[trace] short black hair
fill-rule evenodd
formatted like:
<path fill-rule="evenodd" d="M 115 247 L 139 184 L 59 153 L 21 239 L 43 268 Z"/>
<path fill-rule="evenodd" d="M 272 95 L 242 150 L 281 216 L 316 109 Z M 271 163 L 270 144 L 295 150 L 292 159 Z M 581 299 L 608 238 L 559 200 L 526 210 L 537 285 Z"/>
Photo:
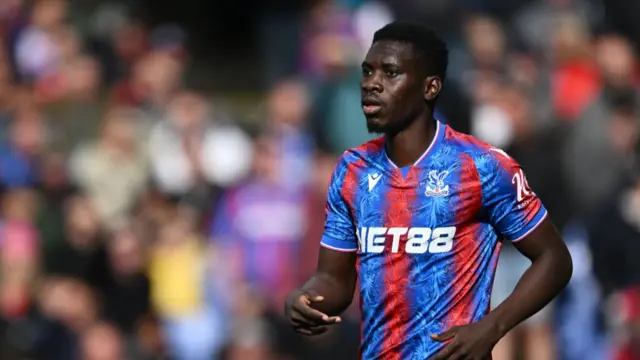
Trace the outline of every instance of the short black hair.
<path fill-rule="evenodd" d="M 449 52 L 446 43 L 437 35 L 435 31 L 427 27 L 416 24 L 403 22 L 393 22 L 386 25 L 375 32 L 373 39 L 373 43 L 380 41 L 393 41 L 403 43 L 411 44 L 414 50 L 422 57 L 424 62 L 426 75 L 437 75 L 444 81 L 448 65 L 448 56 Z"/>

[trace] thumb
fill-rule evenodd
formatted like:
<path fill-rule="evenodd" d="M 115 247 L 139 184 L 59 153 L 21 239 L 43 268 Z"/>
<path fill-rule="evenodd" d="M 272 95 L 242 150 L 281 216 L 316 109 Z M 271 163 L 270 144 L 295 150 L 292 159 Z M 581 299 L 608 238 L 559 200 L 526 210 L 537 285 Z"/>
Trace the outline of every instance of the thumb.
<path fill-rule="evenodd" d="M 458 327 L 453 327 L 445 331 L 440 334 L 431 334 L 430 337 L 434 340 L 440 342 L 445 342 L 453 338 L 456 334 L 458 330 Z"/>
<path fill-rule="evenodd" d="M 324 297 L 321 295 L 316 291 L 312 289 L 307 289 L 309 290 L 305 290 L 304 296 L 310 301 L 308 302 L 320 302 L 324 300 Z"/>

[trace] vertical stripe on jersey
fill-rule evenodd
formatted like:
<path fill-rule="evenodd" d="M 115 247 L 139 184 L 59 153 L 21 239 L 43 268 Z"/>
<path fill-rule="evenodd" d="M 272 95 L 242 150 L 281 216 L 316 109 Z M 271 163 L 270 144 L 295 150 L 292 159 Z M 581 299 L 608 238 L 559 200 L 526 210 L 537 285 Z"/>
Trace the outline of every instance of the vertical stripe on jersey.
<path fill-rule="evenodd" d="M 342 186 L 342 195 L 348 205 L 351 212 L 351 216 L 355 225 L 356 214 L 354 211 L 356 208 L 355 204 L 359 203 L 359 193 L 358 189 L 360 180 L 362 176 L 362 169 L 365 163 L 361 158 L 358 161 L 346 164 L 348 168 Z M 359 275 L 360 273 L 360 256 L 356 256 L 356 270 Z M 360 297 L 360 311 L 362 314 L 362 302 Z M 358 242 L 358 251 L 363 251 L 360 248 L 360 242 Z M 361 322 L 361 336 L 364 328 Z M 357 228 L 353 230 L 357 232 Z M 360 346 L 362 348 L 362 341 Z M 359 352 L 361 354 L 361 348 Z"/>
<path fill-rule="evenodd" d="M 362 214 L 353 214 L 354 219 L 358 219 L 362 222 L 356 230 L 359 238 L 359 249 L 356 264 L 359 276 L 360 296 L 360 310 L 362 315 L 360 357 L 367 359 L 375 358 L 384 338 L 383 325 L 386 319 L 382 316 L 384 307 L 382 295 L 382 290 L 384 286 L 383 274 L 384 254 L 367 252 L 366 244 L 369 234 L 362 228 L 368 224 L 378 224 L 383 225 L 385 220 L 383 211 L 368 213 L 364 219 Z M 367 177 L 377 171 L 373 169 L 362 171 L 366 166 L 363 160 L 359 160 L 349 165 L 353 167 L 349 172 L 349 183 L 358 184 L 353 186 L 353 194 L 348 201 L 351 209 L 384 209 L 386 191 L 390 178 L 385 172 L 375 187 L 369 190 Z M 364 150 L 371 154 L 376 152 L 380 154 L 382 143 L 379 141 L 368 145 Z"/>
<path fill-rule="evenodd" d="M 361 170 L 364 166 L 364 161 L 361 159 L 351 163 L 347 163 L 347 168 L 345 176 L 342 184 L 341 193 L 343 198 L 347 204 L 351 212 L 351 216 L 355 223 L 356 215 L 354 211 L 358 202 L 358 190 L 359 184 L 361 177 Z"/>
<path fill-rule="evenodd" d="M 393 242 L 389 237 L 385 245 L 384 276 L 384 297 L 385 301 L 384 316 L 386 320 L 385 337 L 379 357 L 388 360 L 402 360 L 402 345 L 407 337 L 407 324 L 410 320 L 408 288 L 408 280 L 410 272 L 410 258 L 403 250 L 406 245 L 406 236 L 402 236 L 397 250 L 392 248 Z M 415 197 L 414 193 L 396 184 L 389 187 L 386 196 L 385 227 L 410 227 L 412 220 Z M 407 176 L 413 176 L 417 168 L 412 168 Z"/>
<path fill-rule="evenodd" d="M 474 301 L 475 295 L 473 291 L 479 279 L 482 255 L 483 245 L 479 242 L 483 239 L 481 235 L 484 225 L 477 221 L 476 215 L 482 206 L 481 189 L 479 176 L 472 158 L 465 154 L 460 157 L 460 166 L 458 183 L 465 187 L 477 188 L 479 191 L 468 191 L 460 192 L 460 197 L 456 198 L 453 208 L 457 230 L 454 243 L 453 256 L 452 283 L 451 292 L 449 297 L 450 307 L 443 325 L 446 328 L 471 323 L 474 317 Z"/>

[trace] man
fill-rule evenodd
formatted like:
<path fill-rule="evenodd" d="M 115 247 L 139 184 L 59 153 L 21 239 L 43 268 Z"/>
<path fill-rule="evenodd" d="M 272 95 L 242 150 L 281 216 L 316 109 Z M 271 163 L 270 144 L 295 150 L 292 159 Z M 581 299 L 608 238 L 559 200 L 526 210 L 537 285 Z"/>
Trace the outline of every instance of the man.
<path fill-rule="evenodd" d="M 302 334 L 313 335 L 325 332 L 328 326 L 342 321 L 339 315 L 352 301 L 356 280 L 359 274 L 363 326 L 361 348 L 362 359 L 452 359 L 487 359 L 498 340 L 515 326 L 544 307 L 565 287 L 572 274 L 572 262 L 567 249 L 537 196 L 529 189 L 523 171 L 515 161 L 502 151 L 451 129 L 433 118 L 433 110 L 445 77 L 448 53 L 446 46 L 432 31 L 411 24 L 391 23 L 378 31 L 362 66 L 362 104 L 369 131 L 385 135 L 344 153 L 338 163 L 328 191 L 327 214 L 317 272 L 301 289 L 293 292 L 287 299 L 285 313 L 295 329 Z M 512 242 L 532 263 L 511 295 L 493 311 L 489 313 L 491 287 L 502 240 Z"/>

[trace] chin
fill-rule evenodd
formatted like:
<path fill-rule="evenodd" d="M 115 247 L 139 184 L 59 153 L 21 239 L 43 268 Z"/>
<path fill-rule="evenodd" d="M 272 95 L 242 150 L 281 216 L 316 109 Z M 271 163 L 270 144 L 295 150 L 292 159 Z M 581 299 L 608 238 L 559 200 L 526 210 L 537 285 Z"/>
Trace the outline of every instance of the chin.
<path fill-rule="evenodd" d="M 374 133 L 379 134 L 386 133 L 387 128 L 386 123 L 379 118 L 367 118 L 367 128 L 369 133 Z"/>

